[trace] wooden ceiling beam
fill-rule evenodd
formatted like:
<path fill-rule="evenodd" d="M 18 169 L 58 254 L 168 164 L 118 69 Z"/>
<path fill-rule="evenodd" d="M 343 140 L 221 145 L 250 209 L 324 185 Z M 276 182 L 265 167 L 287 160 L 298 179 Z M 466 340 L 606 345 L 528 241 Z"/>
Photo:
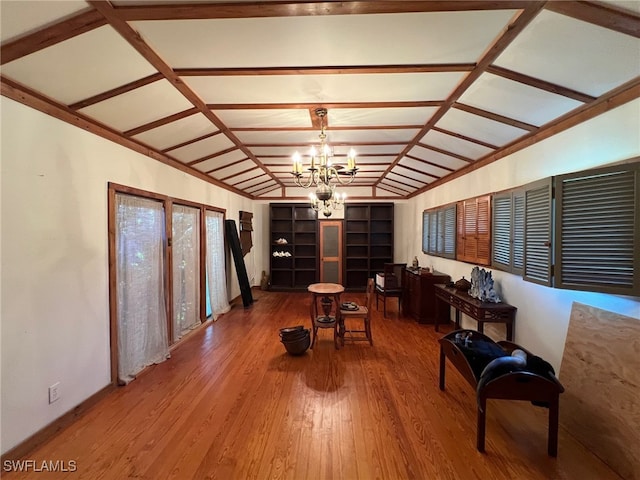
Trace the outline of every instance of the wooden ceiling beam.
<path fill-rule="evenodd" d="M 419 125 L 382 125 L 360 126 L 349 126 L 331 127 L 325 128 L 326 132 L 335 131 L 346 131 L 379 130 L 411 130 L 420 129 L 424 126 L 421 124 Z M 229 129 L 234 132 L 286 132 L 315 131 L 319 132 L 320 128 L 320 123 L 317 127 L 313 126 L 309 127 L 233 127 Z"/>
<path fill-rule="evenodd" d="M 122 6 L 116 8 L 118 16 L 126 21 L 208 19 L 253 18 L 269 17 L 310 16 L 358 14 L 410 13 L 474 10 L 521 9 L 534 2 L 529 1 L 507 0 L 498 1 L 490 0 L 459 0 L 381 1 L 361 1 L 289 2 L 285 1 L 257 3 L 188 4 L 182 5 L 156 5 Z"/>
<path fill-rule="evenodd" d="M 434 162 L 429 161 L 412 155 L 406 155 L 405 157 L 425 164 L 451 172 L 455 172 L 455 169 L 438 164 Z"/>
<path fill-rule="evenodd" d="M 401 181 L 386 177 L 383 182 L 391 182 L 391 184 L 387 183 L 387 185 L 391 186 L 398 189 L 399 190 L 406 192 L 406 194 L 410 193 L 419 188 Z M 394 184 L 398 184 L 402 186 L 403 187 L 399 187 Z M 407 187 L 409 188 L 404 188 Z"/>
<path fill-rule="evenodd" d="M 497 150 L 499 147 L 495 145 L 470 137 L 448 130 L 435 126 L 431 128 L 434 131 L 447 135 L 472 143 L 494 150 Z"/>
<path fill-rule="evenodd" d="M 229 177 L 221 180 L 226 181 L 226 180 L 235 177 L 233 176 L 238 176 L 249 172 L 253 170 L 258 170 L 259 172 L 258 174 L 243 180 L 237 181 L 234 183 L 230 183 L 230 185 L 234 186 L 263 177 L 267 174 L 264 173 L 264 171 L 261 171 L 256 167 L 251 168 L 253 169 L 249 169 Z"/>
<path fill-rule="evenodd" d="M 181 143 L 176 145 L 171 146 L 162 150 L 163 153 L 166 153 L 198 142 L 215 136 L 220 134 L 223 132 L 219 131 L 212 132 L 195 138 Z"/>
<path fill-rule="evenodd" d="M 455 102 L 452 107 L 459 110 L 475 115 L 479 116 L 501 123 L 531 132 L 536 131 L 538 127 L 521 121 L 485 110 L 465 104 Z"/>
<path fill-rule="evenodd" d="M 418 142 L 417 146 L 445 155 L 451 157 L 458 159 L 467 163 L 472 163 L 473 159 L 464 156 L 456 153 L 452 152 L 433 146 L 419 142 Z"/>
<path fill-rule="evenodd" d="M 140 126 L 123 132 L 123 135 L 129 137 L 134 136 L 139 134 L 153 129 L 193 115 L 200 111 L 194 107 L 168 116 Z"/>
<path fill-rule="evenodd" d="M 595 100 L 596 98 L 581 92 L 576 91 L 571 89 L 526 75 L 494 65 L 490 65 L 486 71 L 489 73 L 533 87 L 555 94 L 559 95 L 579 101 L 579 102 L 588 103 Z"/>
<path fill-rule="evenodd" d="M 237 146 L 233 146 L 221 151 L 216 152 L 197 159 L 189 162 L 188 161 L 187 165 L 192 166 L 210 159 L 215 158 L 234 151 L 238 150 Z"/>
<path fill-rule="evenodd" d="M 439 179 L 442 177 L 426 172 L 422 171 L 413 167 L 400 163 L 396 166 L 406 169 L 415 173 L 418 174 L 435 179 Z M 422 161 L 423 160 L 413 158 L 416 160 L 418 160 Z"/>
<path fill-rule="evenodd" d="M 466 63 L 459 63 L 455 64 L 422 64 L 400 65 L 381 65 L 359 66 L 355 65 L 345 66 L 267 67 L 243 68 L 178 68 L 173 71 L 180 76 L 253 76 L 286 75 L 320 75 L 353 74 L 380 74 L 458 72 L 467 72 L 473 70 L 476 64 Z"/>
<path fill-rule="evenodd" d="M 285 191 L 285 186 L 280 184 L 277 184 L 273 186 L 267 186 L 257 190 L 251 192 L 251 195 L 255 197 L 269 193 L 278 189 L 279 189 L 283 190 L 281 195 L 284 199 Z"/>
<path fill-rule="evenodd" d="M 73 110 L 78 110 L 131 91 L 165 78 L 162 74 L 156 73 L 144 78 L 131 82 L 127 84 L 110 90 L 69 105 L 69 108 Z"/>
<path fill-rule="evenodd" d="M 250 109 L 254 110 L 267 109 L 295 109 L 308 110 L 318 108 L 319 106 L 329 109 L 327 110 L 342 108 L 401 108 L 424 107 L 440 107 L 445 103 L 441 100 L 427 100 L 425 101 L 396 101 L 374 102 L 334 102 L 330 103 L 324 102 L 320 104 L 316 103 L 248 103 L 240 104 L 236 103 L 232 104 L 207 104 L 207 108 L 211 110 L 246 110 Z"/>
<path fill-rule="evenodd" d="M 394 175 L 414 181 L 423 185 L 427 185 L 428 182 L 423 181 L 419 180 L 414 177 L 393 171 L 388 175 Z M 386 178 L 393 179 L 390 176 Z M 414 187 L 417 188 L 421 188 L 419 187 Z"/>

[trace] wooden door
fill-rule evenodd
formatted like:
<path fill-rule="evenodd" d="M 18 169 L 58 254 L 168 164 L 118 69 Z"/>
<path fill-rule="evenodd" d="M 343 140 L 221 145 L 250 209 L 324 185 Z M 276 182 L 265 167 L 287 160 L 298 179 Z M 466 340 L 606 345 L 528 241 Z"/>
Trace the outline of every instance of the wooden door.
<path fill-rule="evenodd" d="M 342 221 L 320 221 L 320 282 L 333 283 L 342 284 Z"/>

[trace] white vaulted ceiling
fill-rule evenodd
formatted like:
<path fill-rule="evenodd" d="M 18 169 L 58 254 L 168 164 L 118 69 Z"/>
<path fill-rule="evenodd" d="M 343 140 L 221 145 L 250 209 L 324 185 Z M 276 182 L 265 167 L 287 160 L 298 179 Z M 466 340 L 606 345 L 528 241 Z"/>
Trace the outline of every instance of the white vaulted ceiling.
<path fill-rule="evenodd" d="M 0 0 L 2 93 L 204 179 L 251 198 L 294 198 L 300 195 L 291 175 L 291 154 L 318 143 L 319 121 L 314 112 L 319 107 L 327 108 L 327 135 L 339 162 L 351 147 L 357 151 L 359 172 L 351 188 L 362 198 L 406 198 L 640 96 L 640 1 L 628 1 L 332 1 L 257 1 L 22 1 Z"/>

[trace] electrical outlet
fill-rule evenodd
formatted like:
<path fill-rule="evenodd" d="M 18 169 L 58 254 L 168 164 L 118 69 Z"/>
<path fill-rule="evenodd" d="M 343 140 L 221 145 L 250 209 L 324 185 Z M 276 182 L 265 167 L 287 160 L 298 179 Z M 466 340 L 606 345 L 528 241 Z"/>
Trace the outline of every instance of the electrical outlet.
<path fill-rule="evenodd" d="M 56 401 L 60 398 L 60 382 L 56 382 L 56 383 L 50 386 L 48 390 L 49 398 L 49 404 L 50 404 Z"/>

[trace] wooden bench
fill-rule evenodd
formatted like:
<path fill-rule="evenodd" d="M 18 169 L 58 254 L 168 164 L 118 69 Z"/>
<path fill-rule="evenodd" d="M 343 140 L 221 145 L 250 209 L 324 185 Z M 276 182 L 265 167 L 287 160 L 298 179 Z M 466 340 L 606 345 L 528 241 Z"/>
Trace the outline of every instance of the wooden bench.
<path fill-rule="evenodd" d="M 558 439 L 559 395 L 565 390 L 552 371 L 535 373 L 526 369 L 513 371 L 498 375 L 485 382 L 486 377 L 480 386 L 481 373 L 492 358 L 475 358 L 470 348 L 465 347 L 464 343 L 456 340 L 456 333 L 460 336 L 471 335 L 471 342 L 485 342 L 489 349 L 504 351 L 495 356 L 510 355 L 516 348 L 524 351 L 530 358 L 538 358 L 522 347 L 509 341 L 495 342 L 489 337 L 474 330 L 454 330 L 440 339 L 440 365 L 439 384 L 440 390 L 445 390 L 445 370 L 446 358 L 450 361 L 467 381 L 476 390 L 477 398 L 477 451 L 485 452 L 486 400 L 491 399 L 524 400 L 549 408 L 548 436 L 548 455 L 557 456 Z"/>

